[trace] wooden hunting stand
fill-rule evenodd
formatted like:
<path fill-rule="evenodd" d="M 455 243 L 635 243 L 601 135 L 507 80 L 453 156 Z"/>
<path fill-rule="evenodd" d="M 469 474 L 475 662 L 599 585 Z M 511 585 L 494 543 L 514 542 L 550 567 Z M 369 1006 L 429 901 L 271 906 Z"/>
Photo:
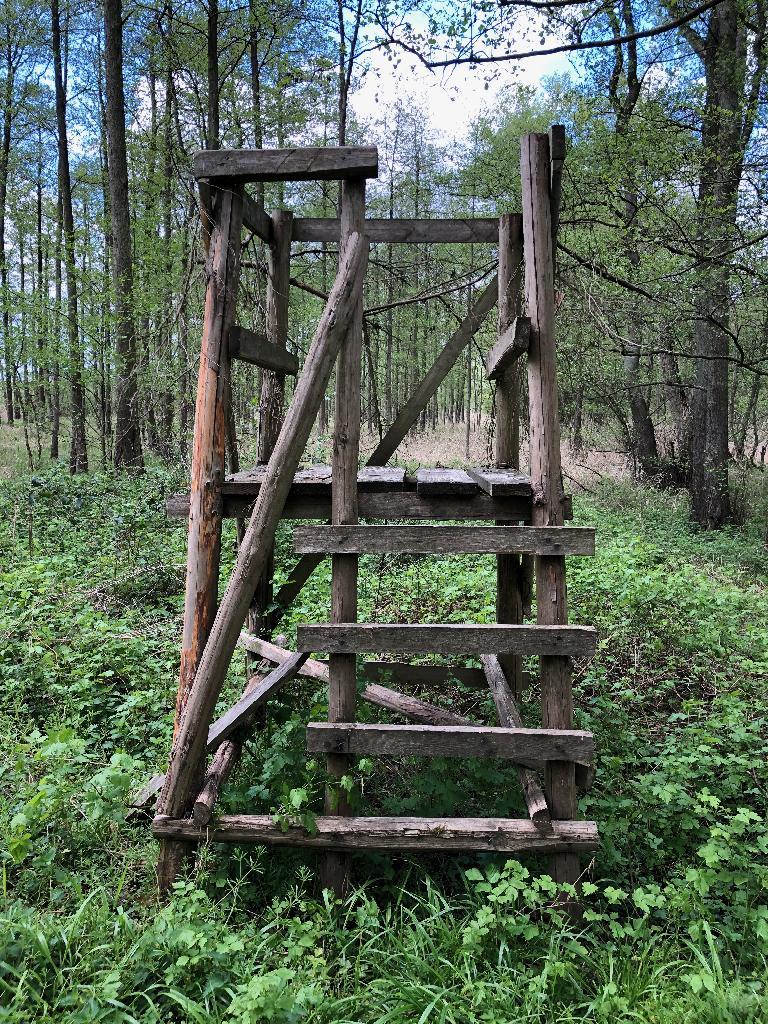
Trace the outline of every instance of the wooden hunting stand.
<path fill-rule="evenodd" d="M 597 824 L 577 820 L 577 786 L 589 782 L 593 735 L 573 729 L 571 659 L 594 653 L 595 630 L 568 624 L 564 556 L 593 554 L 594 531 L 563 526 L 568 504 L 562 489 L 554 330 L 554 249 L 565 138 L 560 125 L 548 133 L 525 136 L 521 150 L 523 212 L 494 219 L 430 220 L 366 220 L 365 179 L 377 176 L 377 152 L 373 147 L 202 152 L 194 160 L 208 251 L 208 276 L 197 396 L 190 494 L 170 500 L 170 514 L 189 515 L 186 597 L 176 721 L 168 771 L 145 788 L 144 800 L 160 791 L 152 830 L 161 842 L 158 880 L 163 889 L 174 879 L 183 853 L 201 841 L 316 847 L 325 851 L 322 881 L 340 893 L 346 885 L 350 850 L 530 851 L 549 855 L 556 880 L 575 884 L 580 874 L 579 854 L 598 847 Z M 297 674 L 328 681 L 328 721 L 307 724 L 307 750 L 326 754 L 331 780 L 347 775 L 355 755 L 507 758 L 516 768 L 530 816 L 526 819 L 355 817 L 344 789 L 331 783 L 315 833 L 298 826 L 279 828 L 269 815 L 213 816 L 215 804 L 259 709 Z M 498 270 L 405 405 L 363 468 L 359 466 L 363 285 L 370 242 L 498 243 Z M 497 558 L 497 623 L 492 625 L 374 624 L 356 622 L 358 556 L 369 552 L 430 554 L 493 553 Z M 386 465 L 490 310 L 499 303 L 498 339 L 487 359 L 488 376 L 496 381 L 495 465 L 463 471 L 423 468 L 412 475 Z M 339 243 L 339 269 L 284 418 L 283 377 L 300 369 L 286 347 L 291 240 Z M 260 465 L 225 477 L 230 363 L 236 357 L 263 367 Z M 244 191 L 248 182 L 330 179 L 341 181 L 341 219 L 296 218 L 281 210 L 269 216 Z M 379 683 L 382 678 L 443 681 L 452 676 L 490 687 L 500 726 L 481 725 Z M 299 626 L 296 653 L 269 642 L 270 631 L 325 555 L 332 556 L 331 623 Z M 264 336 L 234 323 L 243 225 L 270 245 Z M 332 466 L 302 469 L 299 464 L 335 364 L 337 382 Z M 319 520 L 326 524 L 297 526 L 294 547 L 301 556 L 289 579 L 273 596 L 271 582 L 274 534 L 281 518 Z M 240 700 L 214 721 L 214 711 L 238 640 L 258 665 Z M 523 729 L 517 703 L 524 689 L 523 657 L 540 656 L 541 729 Z M 248 514 L 234 570 L 217 609 L 222 519 Z M 362 653 L 474 655 L 483 668 L 439 668 L 388 662 L 357 663 Z M 520 359 L 527 355 L 531 477 L 519 473 Z M 357 674 L 368 681 L 361 698 L 406 718 L 410 725 L 356 723 Z M 486 522 L 493 525 L 360 525 L 359 520 Z M 533 564 L 536 578 L 536 624 L 523 624 Z M 315 650 L 329 655 L 328 664 L 308 658 Z"/>

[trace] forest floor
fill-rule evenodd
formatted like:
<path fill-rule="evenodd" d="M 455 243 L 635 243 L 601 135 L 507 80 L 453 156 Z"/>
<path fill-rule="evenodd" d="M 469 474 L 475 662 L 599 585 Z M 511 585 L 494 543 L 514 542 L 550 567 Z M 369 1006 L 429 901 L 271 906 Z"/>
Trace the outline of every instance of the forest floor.
<path fill-rule="evenodd" d="M 580 813 L 599 822 L 603 845 L 588 868 L 582 925 L 567 925 L 552 908 L 552 886 L 535 865 L 480 854 L 455 858 L 358 856 L 355 890 L 343 905 L 317 894 L 314 855 L 252 848 L 204 848 L 196 866 L 161 904 L 152 885 L 156 851 L 147 820 L 126 819 L 127 795 L 166 762 L 176 681 L 185 556 L 185 526 L 165 518 L 164 497 L 183 484 L 180 476 L 156 467 L 135 480 L 101 473 L 74 479 L 56 468 L 25 476 L 16 468 L 0 486 L 0 1022 L 105 1022 L 453 1022 L 457 1024 L 596 1021 L 659 1024 L 737 1024 L 768 1021 L 768 558 L 766 554 L 766 477 L 755 472 L 747 522 L 712 535 L 692 530 L 683 497 L 611 481 L 597 483 L 575 499 L 575 522 L 597 526 L 597 556 L 569 561 L 571 619 L 599 627 L 597 658 L 576 669 L 576 726 L 593 730 L 599 747 L 595 786 L 581 801 Z M 324 772 L 304 751 L 304 723 L 325 717 L 324 690 L 309 679 L 288 686 L 227 789 L 225 807 L 281 815 L 318 809 Z M 493 621 L 494 560 L 474 557 L 451 559 L 364 558 L 361 567 L 361 616 L 393 621 Z M 501 762 L 393 761 L 359 764 L 362 806 L 372 813 L 521 814 L 514 775 Z M 291 641 L 297 622 L 327 618 L 330 572 L 322 566 L 281 628 Z M 488 696 L 456 685 L 425 697 L 479 719 L 494 720 Z M 279 535 L 278 576 L 291 564 L 289 528 Z M 244 665 L 237 658 L 223 701 L 240 693 Z M 529 724 L 536 721 L 536 685 L 523 708 Z M 230 523 L 224 547 L 228 569 L 235 549 Z"/>

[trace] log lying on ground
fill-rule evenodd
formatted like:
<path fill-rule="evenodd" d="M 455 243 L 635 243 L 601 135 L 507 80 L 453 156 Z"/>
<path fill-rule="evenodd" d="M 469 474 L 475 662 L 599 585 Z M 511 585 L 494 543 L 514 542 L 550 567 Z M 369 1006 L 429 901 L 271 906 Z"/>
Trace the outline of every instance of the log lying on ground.
<path fill-rule="evenodd" d="M 218 611 L 190 693 L 184 715 L 172 751 L 165 783 L 158 805 L 158 812 L 176 817 L 188 812 L 193 801 L 196 769 L 204 755 L 208 726 L 257 583 L 264 569 L 291 485 L 332 372 L 336 357 L 362 292 L 368 246 L 363 236 L 355 235 L 350 239 L 327 305 L 318 326 L 255 504 L 249 525 L 239 551 L 237 562 Z"/>

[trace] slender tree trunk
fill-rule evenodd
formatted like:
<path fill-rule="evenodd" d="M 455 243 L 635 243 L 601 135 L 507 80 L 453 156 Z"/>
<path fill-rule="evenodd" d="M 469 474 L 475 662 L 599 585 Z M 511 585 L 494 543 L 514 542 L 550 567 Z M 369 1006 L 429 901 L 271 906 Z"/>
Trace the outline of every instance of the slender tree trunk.
<path fill-rule="evenodd" d="M 70 472 L 74 474 L 88 472 L 88 461 L 85 423 L 85 396 L 83 382 L 84 362 L 79 333 L 77 287 L 74 241 L 74 223 L 66 117 L 66 94 L 63 76 L 61 48 L 61 30 L 58 0 L 51 0 L 52 46 L 54 70 L 58 143 L 58 169 L 61 204 L 65 270 L 67 294 L 67 311 L 69 346 L 69 369 L 71 388 L 71 427 Z"/>
<path fill-rule="evenodd" d="M 112 265 L 115 309 L 116 405 L 114 459 L 117 468 L 144 468 L 139 420 L 136 346 L 132 307 L 133 277 L 125 123 L 125 108 L 123 74 L 122 0 L 104 0 L 106 104 L 106 123 L 108 143 L 108 172 L 113 253 Z"/>

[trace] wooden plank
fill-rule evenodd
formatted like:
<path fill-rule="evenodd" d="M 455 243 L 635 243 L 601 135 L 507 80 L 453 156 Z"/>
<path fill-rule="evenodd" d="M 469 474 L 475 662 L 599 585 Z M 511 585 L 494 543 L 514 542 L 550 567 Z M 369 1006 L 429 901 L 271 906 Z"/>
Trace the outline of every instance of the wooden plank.
<path fill-rule="evenodd" d="M 303 651 L 323 651 L 331 653 L 358 652 L 428 653 L 477 655 L 485 653 L 509 652 L 522 655 L 579 656 L 593 656 L 596 643 L 596 632 L 593 627 L 585 626 L 494 624 L 449 625 L 441 624 L 363 624 L 338 622 L 330 624 L 299 625 L 297 648 Z"/>
<path fill-rule="evenodd" d="M 363 334 L 363 297 L 360 293 L 339 354 L 336 375 L 332 465 L 331 520 L 333 525 L 358 523 L 358 473 L 361 421 L 361 377 Z M 357 661 L 355 653 L 336 653 L 329 658 L 328 722 L 353 720 L 356 714 L 357 680 Z M 357 616 L 358 557 L 345 554 L 332 557 L 331 618 L 333 622 L 355 621 Z M 352 239 L 364 232 L 365 204 L 365 180 L 344 181 L 341 188 L 340 246 L 342 255 Z M 349 757 L 331 751 L 327 759 L 327 776 L 324 804 L 326 814 L 350 815 L 351 811 L 350 793 L 339 783 L 353 769 Z M 347 858 L 332 852 L 327 854 L 321 867 L 321 884 L 343 897 L 348 884 L 349 862 Z"/>
<path fill-rule="evenodd" d="M 505 728 L 522 728 L 523 724 L 519 711 L 499 658 L 495 655 L 482 655 L 481 659 L 501 726 Z M 545 832 L 552 832 L 552 822 L 545 796 L 541 788 L 537 775 L 529 767 L 519 767 L 518 776 L 531 820 L 538 828 Z"/>
<path fill-rule="evenodd" d="M 501 332 L 497 341 L 487 355 L 485 363 L 487 377 L 492 380 L 496 380 L 522 355 L 528 352 L 530 341 L 530 321 L 528 317 L 517 316 L 505 330 Z"/>
<path fill-rule="evenodd" d="M 467 472 L 463 470 L 439 468 L 419 468 L 415 474 L 417 494 L 422 497 L 433 497 L 447 495 L 459 495 L 466 496 L 475 494 L 477 490 L 477 484 Z"/>
<path fill-rule="evenodd" d="M 502 336 L 519 314 L 520 308 L 523 254 L 522 219 L 520 215 L 504 214 L 499 220 L 499 282 L 498 333 Z M 496 421 L 494 439 L 494 463 L 497 469 L 520 465 L 521 385 L 521 366 L 514 362 L 498 374 L 495 399 Z M 521 623 L 530 604 L 533 563 L 531 558 L 514 554 L 502 554 L 497 556 L 496 620 L 501 623 Z M 515 695 L 522 695 L 524 687 L 523 659 L 516 655 L 502 654 L 500 660 Z"/>
<path fill-rule="evenodd" d="M 275 823 L 272 815 L 227 815 L 219 818 L 211 828 L 197 826 L 192 820 L 155 816 L 152 827 L 155 837 L 226 843 L 242 843 L 341 850 L 422 851 L 434 850 L 521 853 L 546 853 L 596 850 L 600 844 L 597 826 L 594 822 L 554 821 L 552 834 L 542 834 L 528 819 L 476 818 L 359 817 L 347 818 L 320 816 L 315 819 L 312 833 L 297 825 L 289 825 L 284 829 Z"/>
<path fill-rule="evenodd" d="M 528 359 L 529 422 L 532 481 L 537 498 L 532 511 L 534 525 L 555 526 L 563 524 L 563 502 L 555 338 L 555 311 L 550 148 L 547 135 L 530 133 L 521 139 L 521 170 L 525 264 L 525 300 L 531 323 L 531 342 Z M 573 703 L 570 659 L 563 656 L 543 656 L 540 663 L 542 723 L 547 728 L 570 729 L 573 723 Z M 537 622 L 548 626 L 567 623 L 568 616 L 564 558 L 560 556 L 539 556 L 536 561 Z M 545 775 L 545 792 L 552 817 L 559 819 L 571 819 L 577 816 L 577 797 L 573 764 L 555 762 L 548 766 Z M 553 878 L 558 882 L 575 883 L 581 874 L 577 856 L 554 857 L 551 867 Z"/>
<path fill-rule="evenodd" d="M 469 467 L 468 473 L 478 486 L 482 490 L 493 497 L 506 497 L 518 495 L 523 496 L 531 493 L 531 483 L 529 478 L 515 470 L 506 468 L 479 468 Z"/>
<path fill-rule="evenodd" d="M 358 495 L 359 518 L 374 520 L 495 521 L 530 522 L 532 507 L 531 499 L 518 497 L 495 499 L 477 492 L 472 496 L 421 497 L 414 492 L 388 493 L 366 493 L 361 490 Z M 330 516 L 330 497 L 297 495 L 290 493 L 284 509 L 284 519 L 328 520 Z M 226 484 L 223 499 L 223 518 L 235 518 L 249 512 L 258 494 L 258 488 L 241 487 L 241 494 L 226 494 Z M 175 518 L 186 518 L 189 510 L 189 494 L 175 494 L 166 499 L 166 513 Z"/>
<path fill-rule="evenodd" d="M 261 205 L 244 193 L 243 198 L 243 225 L 259 237 L 263 242 L 270 243 L 273 238 L 273 229 L 272 220 Z"/>
<path fill-rule="evenodd" d="M 318 465 L 299 468 L 295 474 L 289 495 L 293 498 L 305 495 L 330 499 L 332 480 L 332 471 L 330 466 Z M 358 471 L 357 480 L 358 491 L 386 493 L 392 491 L 400 491 L 404 488 L 406 472 L 403 467 L 363 467 Z M 224 496 L 237 495 L 256 497 L 266 474 L 266 465 L 258 465 L 227 477 L 223 486 Z"/>
<path fill-rule="evenodd" d="M 463 527 L 457 526 L 388 526 L 298 526 L 293 529 L 294 550 L 298 553 L 393 553 L 450 555 L 464 553 L 508 553 L 594 555 L 594 528 L 557 527 L 543 528 L 508 526 Z"/>
<path fill-rule="evenodd" d="M 196 153 L 192 160 L 192 172 L 195 179 L 223 177 L 234 181 L 251 182 L 315 180 L 335 180 L 378 177 L 378 152 L 376 147 L 318 147 L 252 150 L 206 150 Z"/>
<path fill-rule="evenodd" d="M 295 355 L 269 342 L 266 336 L 241 326 L 235 325 L 229 331 L 229 354 L 231 359 L 238 359 L 282 375 L 297 376 L 301 365 Z"/>
<path fill-rule="evenodd" d="M 403 243 L 477 243 L 496 244 L 498 235 L 498 220 L 494 218 L 400 219 L 381 219 L 371 218 L 364 221 L 364 231 L 370 242 Z M 340 236 L 340 223 L 338 219 L 326 218 L 294 218 L 293 241 L 337 243 Z"/>
<path fill-rule="evenodd" d="M 422 723 L 435 726 L 446 725 L 471 725 L 476 724 L 465 717 L 451 712 L 444 708 L 374 683 L 367 686 L 361 694 L 361 698 L 367 702 Z"/>
<path fill-rule="evenodd" d="M 553 256 L 559 226 L 562 186 L 562 175 L 566 154 L 567 144 L 565 126 L 560 124 L 555 124 L 549 128 L 550 182 L 550 198 L 551 226 L 553 242 Z"/>
<path fill-rule="evenodd" d="M 271 672 L 251 690 L 243 695 L 230 709 L 210 726 L 207 739 L 207 750 L 213 750 L 243 724 L 256 709 L 263 704 L 289 681 L 297 675 L 302 665 L 307 659 L 308 655 L 302 651 L 294 654 Z"/>
<path fill-rule="evenodd" d="M 492 728 L 481 726 L 376 725 L 355 723 L 310 722 L 307 727 L 307 751 L 311 753 L 330 752 L 364 755 L 470 758 L 500 757 L 520 764 L 537 765 L 550 760 L 591 763 L 594 755 L 594 741 L 591 733 L 578 730 L 554 730 L 511 728 Z"/>
<path fill-rule="evenodd" d="M 368 247 L 364 237 L 351 239 L 325 309 L 319 323 L 277 442 L 231 577 L 220 605 L 196 674 L 183 719 L 172 751 L 166 780 L 158 806 L 158 812 L 176 817 L 188 813 L 199 788 L 196 784 L 196 773 L 204 753 L 208 728 L 240 631 L 258 582 L 266 566 L 272 542 L 297 468 L 330 377 L 340 345 L 362 294 Z"/>
<path fill-rule="evenodd" d="M 226 404 L 229 382 L 228 332 L 234 320 L 241 254 L 242 190 L 231 188 L 222 192 L 217 201 L 207 252 L 209 273 L 207 283 L 199 364 L 193 438 L 185 595 L 179 677 L 174 720 L 174 740 L 180 735 L 195 676 L 214 622 L 218 594 L 222 522 L 221 484 L 225 468 Z M 157 868 L 158 887 L 165 891 L 176 877 L 186 851 L 175 844 L 161 844 Z M 187 767 L 190 793 L 198 788 L 203 772 L 202 750 Z"/>
<path fill-rule="evenodd" d="M 294 656 L 294 652 L 284 649 L 278 645 L 246 632 L 241 632 L 239 639 L 240 646 L 264 659 L 280 665 L 285 663 Z M 312 659 L 306 659 L 300 667 L 297 674 L 327 682 L 328 680 L 328 665 Z"/>
<path fill-rule="evenodd" d="M 496 302 L 498 295 L 498 280 L 495 274 L 470 311 L 448 341 L 427 373 L 398 414 L 391 426 L 368 460 L 370 465 L 382 465 L 388 462 L 403 439 L 415 423 L 424 408 L 453 367 L 459 355 L 470 342 Z"/>
<path fill-rule="evenodd" d="M 241 755 L 244 743 L 244 733 L 255 717 L 257 708 L 254 708 L 248 719 L 243 721 L 241 728 L 233 735 L 222 741 L 216 750 L 206 772 L 202 787 L 193 804 L 193 818 L 198 825 L 207 824 L 211 818 L 220 793 Z M 264 674 L 253 674 L 248 680 L 243 694 L 250 694 L 258 687 L 264 678 Z"/>

